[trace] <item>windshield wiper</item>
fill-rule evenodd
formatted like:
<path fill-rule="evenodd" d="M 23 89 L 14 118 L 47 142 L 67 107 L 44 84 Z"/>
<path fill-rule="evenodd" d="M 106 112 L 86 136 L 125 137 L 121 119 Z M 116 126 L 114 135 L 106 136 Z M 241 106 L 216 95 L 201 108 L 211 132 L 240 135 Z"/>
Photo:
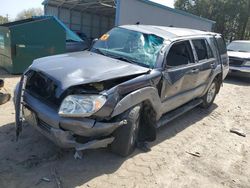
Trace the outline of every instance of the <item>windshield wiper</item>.
<path fill-rule="evenodd" d="M 122 56 L 111 55 L 113 58 L 124 61 L 134 64 L 138 64 L 139 63 L 129 58 Z"/>
<path fill-rule="evenodd" d="M 108 54 L 104 53 L 104 51 L 103 51 L 98 48 L 93 48 L 93 51 L 97 53 L 102 55 L 107 56 L 107 55 Z"/>
<path fill-rule="evenodd" d="M 98 48 L 94 48 L 93 51 L 99 54 L 110 57 L 116 59 L 123 61 L 124 61 L 128 62 L 132 64 L 136 64 L 144 67 L 149 68 L 148 66 L 144 64 L 130 58 L 124 56 L 116 55 L 112 53 L 110 53 L 107 51 L 103 52 L 105 51 Z"/>
<path fill-rule="evenodd" d="M 102 55 L 114 58 L 120 60 L 126 61 L 132 63 L 138 63 L 130 59 L 123 56 L 119 56 L 105 52 L 102 50 L 98 48 L 94 48 L 94 52 L 98 53 Z"/>
<path fill-rule="evenodd" d="M 237 50 L 227 49 L 227 51 L 242 52 L 248 52 L 250 51 L 241 50 Z"/>
<path fill-rule="evenodd" d="M 98 53 L 102 55 L 114 58 L 120 60 L 126 61 L 132 63 L 136 63 L 136 62 L 128 58 L 121 56 L 114 55 L 109 53 L 105 52 L 102 50 L 98 48 L 94 48 L 94 52 Z"/>
<path fill-rule="evenodd" d="M 123 61 L 130 62 L 128 63 L 139 65 L 144 67 L 149 68 L 148 66 L 144 64 L 130 58 L 123 56 L 113 55 L 115 54 L 110 54 L 110 57 Z"/>
<path fill-rule="evenodd" d="M 146 68 L 152 68 L 152 67 L 143 63 L 133 60 L 129 58 L 127 58 L 123 56 L 122 56 L 118 58 L 117 59 L 121 60 L 126 61 L 133 64 L 139 65 Z"/>
<path fill-rule="evenodd" d="M 248 52 L 250 51 L 240 50 L 237 52 Z"/>

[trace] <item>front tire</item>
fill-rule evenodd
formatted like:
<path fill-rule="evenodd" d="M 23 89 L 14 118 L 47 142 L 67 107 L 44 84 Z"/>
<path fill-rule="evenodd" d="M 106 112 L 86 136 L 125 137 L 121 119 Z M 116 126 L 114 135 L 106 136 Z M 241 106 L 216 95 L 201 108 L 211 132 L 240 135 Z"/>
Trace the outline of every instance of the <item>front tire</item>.
<path fill-rule="evenodd" d="M 201 105 L 201 107 L 205 108 L 209 108 L 213 103 L 215 99 L 216 95 L 218 91 L 219 86 L 220 87 L 216 79 L 211 83 L 211 84 L 208 89 L 206 93 L 202 98 L 203 102 Z"/>
<path fill-rule="evenodd" d="M 138 136 L 138 133 L 140 121 L 140 112 L 141 106 L 139 105 L 137 106 L 136 106 L 123 113 L 120 118 L 125 119 L 127 120 L 127 124 L 120 127 L 113 133 L 113 135 L 115 138 L 111 145 L 111 151 L 117 154 L 125 157 L 129 155 L 134 151 L 136 144 Z"/>

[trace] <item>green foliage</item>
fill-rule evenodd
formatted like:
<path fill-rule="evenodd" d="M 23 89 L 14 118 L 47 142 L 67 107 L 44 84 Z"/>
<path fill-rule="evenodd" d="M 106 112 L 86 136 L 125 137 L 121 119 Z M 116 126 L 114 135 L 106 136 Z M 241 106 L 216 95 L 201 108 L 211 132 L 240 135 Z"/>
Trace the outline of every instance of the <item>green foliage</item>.
<path fill-rule="evenodd" d="M 8 22 L 8 17 L 0 16 L 0 24 L 4 24 L 4 23 Z"/>
<path fill-rule="evenodd" d="M 33 16 L 39 16 L 43 15 L 43 10 L 40 8 L 29 8 L 31 9 L 24 10 L 19 13 L 16 17 L 16 20 L 20 20 L 30 18 Z"/>
<path fill-rule="evenodd" d="M 193 14 L 216 21 L 214 28 L 214 32 L 222 33 L 226 39 L 230 40 L 241 39 L 250 39 L 250 0 L 175 0 L 175 8 L 186 11 Z"/>

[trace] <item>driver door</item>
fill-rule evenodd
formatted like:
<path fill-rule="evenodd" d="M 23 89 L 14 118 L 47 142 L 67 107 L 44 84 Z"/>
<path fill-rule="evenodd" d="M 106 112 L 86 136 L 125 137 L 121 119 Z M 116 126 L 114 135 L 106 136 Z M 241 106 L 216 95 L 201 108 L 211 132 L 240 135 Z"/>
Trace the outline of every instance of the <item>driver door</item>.
<path fill-rule="evenodd" d="M 163 82 L 161 96 L 162 101 L 163 105 L 162 110 L 165 113 L 170 111 L 186 103 L 194 98 L 195 87 L 197 80 L 197 76 L 199 72 L 199 68 L 195 62 L 193 51 L 189 40 L 180 41 L 176 42 L 171 46 L 169 51 L 166 57 L 165 67 L 163 73 Z"/>

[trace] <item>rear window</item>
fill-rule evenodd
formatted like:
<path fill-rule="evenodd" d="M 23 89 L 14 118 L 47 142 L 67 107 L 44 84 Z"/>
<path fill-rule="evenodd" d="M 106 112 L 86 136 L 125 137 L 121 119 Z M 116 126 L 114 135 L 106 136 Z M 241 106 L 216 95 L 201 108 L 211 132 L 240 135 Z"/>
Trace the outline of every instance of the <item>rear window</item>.
<path fill-rule="evenodd" d="M 224 39 L 221 37 L 217 37 L 219 38 L 216 38 L 218 46 L 219 50 L 218 48 L 220 55 L 227 53 L 226 45 Z"/>
<path fill-rule="evenodd" d="M 199 61 L 205 60 L 213 57 L 213 55 L 211 49 L 209 45 L 205 39 L 194 39 L 196 40 L 192 40 L 192 42 L 196 51 L 197 55 Z"/>

